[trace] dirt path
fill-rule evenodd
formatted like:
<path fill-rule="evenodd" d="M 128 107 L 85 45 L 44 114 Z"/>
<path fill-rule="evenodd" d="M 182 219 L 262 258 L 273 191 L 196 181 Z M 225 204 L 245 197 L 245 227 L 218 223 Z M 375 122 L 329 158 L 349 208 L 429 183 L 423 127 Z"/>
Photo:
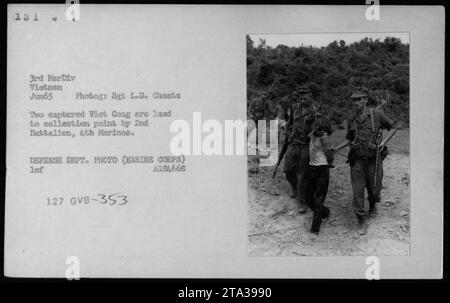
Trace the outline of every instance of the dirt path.
<path fill-rule="evenodd" d="M 315 235 L 309 232 L 312 218 L 311 209 L 305 214 L 299 214 L 297 201 L 289 197 L 289 186 L 282 171 L 282 163 L 276 179 L 272 179 L 273 167 L 260 167 L 259 173 L 249 173 L 248 201 L 249 205 L 249 256 L 324 256 L 347 255 L 409 255 L 409 249 L 409 151 L 409 130 L 403 130 L 398 132 L 389 145 L 390 153 L 384 162 L 384 174 L 382 196 L 382 200 L 379 204 L 377 217 L 369 220 L 369 229 L 367 235 L 359 236 L 356 231 L 357 221 L 352 209 L 352 196 L 349 167 L 346 161 L 346 150 L 336 155 L 335 164 L 336 168 L 330 170 L 330 185 L 325 205 L 330 208 L 331 214 L 330 219 L 322 224 L 320 235 Z M 249 157 L 249 170 L 256 165 L 254 157 Z M 337 140 L 344 135 L 341 130 L 337 135 Z"/>

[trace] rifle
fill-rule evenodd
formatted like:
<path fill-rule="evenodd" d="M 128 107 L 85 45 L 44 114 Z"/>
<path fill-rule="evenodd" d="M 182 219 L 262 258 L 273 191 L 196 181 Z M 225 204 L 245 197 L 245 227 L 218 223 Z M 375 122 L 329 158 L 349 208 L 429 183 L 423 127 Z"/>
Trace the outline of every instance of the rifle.
<path fill-rule="evenodd" d="M 376 137 L 376 151 L 375 164 L 374 177 L 373 192 L 375 193 L 377 181 L 378 168 L 379 164 L 379 159 L 380 153 L 379 144 L 381 143 L 382 135 L 382 131 L 378 130 Z M 388 91 L 384 91 L 384 96 L 381 97 L 382 101 L 375 109 L 379 110 L 385 105 L 390 102 L 391 96 L 390 92 Z M 373 110 L 371 113 L 372 125 L 373 131 L 374 129 L 373 114 Z"/>
<path fill-rule="evenodd" d="M 377 110 L 381 109 L 381 108 L 387 104 L 389 104 L 391 100 L 391 93 L 387 90 L 383 91 L 378 91 L 376 95 L 377 95 L 376 97 L 382 101 L 380 102 L 376 102 L 378 103 L 376 107 Z"/>
<path fill-rule="evenodd" d="M 278 160 L 273 174 L 273 178 L 275 178 L 277 171 L 278 168 L 280 164 L 282 159 L 287 151 L 288 145 L 289 144 L 287 139 L 286 138 L 283 142 L 283 145 L 281 150 L 279 154 Z"/>
<path fill-rule="evenodd" d="M 375 193 L 376 187 L 377 178 L 379 162 L 380 151 L 379 147 L 381 136 L 381 131 L 378 131 L 376 141 L 377 146 L 376 149 L 375 167 L 374 174 L 374 180 L 373 189 L 373 193 Z"/>

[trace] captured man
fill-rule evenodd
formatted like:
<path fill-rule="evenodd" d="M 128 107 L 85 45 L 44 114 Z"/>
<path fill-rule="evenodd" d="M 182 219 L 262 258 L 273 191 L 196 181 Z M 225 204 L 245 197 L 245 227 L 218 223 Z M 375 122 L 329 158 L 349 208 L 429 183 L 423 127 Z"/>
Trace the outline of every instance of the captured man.
<path fill-rule="evenodd" d="M 328 191 L 329 179 L 329 167 L 333 167 L 332 164 L 334 157 L 329 136 L 333 133 L 330 121 L 326 116 L 323 109 L 314 104 L 314 108 L 315 118 L 312 126 L 313 130 L 310 134 L 309 153 L 309 163 L 306 169 L 305 178 L 305 196 L 307 205 L 314 211 L 311 232 L 319 233 L 322 220 L 329 217 L 330 211 L 324 204 L 325 199 Z"/>

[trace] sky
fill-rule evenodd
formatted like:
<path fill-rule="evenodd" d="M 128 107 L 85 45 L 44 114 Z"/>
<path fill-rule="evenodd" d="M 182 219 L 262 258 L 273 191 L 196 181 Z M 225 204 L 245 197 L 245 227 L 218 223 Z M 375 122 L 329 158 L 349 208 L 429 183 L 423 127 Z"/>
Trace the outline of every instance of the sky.
<path fill-rule="evenodd" d="M 281 44 L 292 47 L 305 46 L 310 46 L 317 47 L 326 46 L 335 40 L 339 41 L 344 40 L 348 44 L 358 41 L 366 37 L 371 38 L 374 40 L 379 39 L 382 41 L 387 37 L 393 37 L 400 38 L 402 43 L 409 43 L 409 32 L 391 32 L 393 33 L 384 32 L 382 33 L 313 33 L 291 34 L 254 34 L 250 35 L 256 46 L 259 44 L 259 39 L 265 39 L 268 46 L 275 47 Z"/>

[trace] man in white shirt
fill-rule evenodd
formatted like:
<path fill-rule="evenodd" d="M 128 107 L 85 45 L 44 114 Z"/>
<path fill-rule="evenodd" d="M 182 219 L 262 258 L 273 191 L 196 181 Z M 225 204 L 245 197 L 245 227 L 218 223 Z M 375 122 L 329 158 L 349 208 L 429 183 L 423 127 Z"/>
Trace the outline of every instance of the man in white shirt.
<path fill-rule="evenodd" d="M 329 217 L 330 212 L 328 208 L 323 205 L 327 194 L 329 182 L 329 167 L 332 167 L 333 155 L 331 149 L 330 136 L 332 132 L 331 124 L 329 119 L 318 111 L 316 115 L 310 135 L 309 150 L 309 164 L 306 170 L 305 177 L 306 181 L 305 194 L 306 203 L 314 212 L 311 232 L 318 234 L 323 219 Z"/>

